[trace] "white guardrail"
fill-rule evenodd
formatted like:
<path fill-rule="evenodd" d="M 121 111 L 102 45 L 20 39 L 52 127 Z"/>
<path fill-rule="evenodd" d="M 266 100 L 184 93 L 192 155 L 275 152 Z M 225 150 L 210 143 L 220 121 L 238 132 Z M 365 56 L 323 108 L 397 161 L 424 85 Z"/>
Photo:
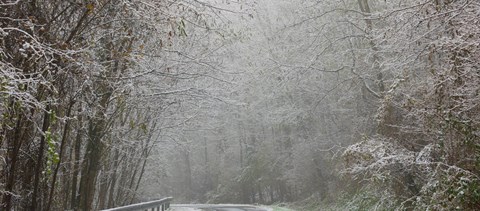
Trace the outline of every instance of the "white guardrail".
<path fill-rule="evenodd" d="M 129 211 L 144 210 L 159 211 L 163 211 L 167 210 L 170 206 L 170 202 L 174 199 L 172 197 L 168 197 L 158 200 L 152 201 L 135 204 L 119 207 L 102 210 L 103 211 Z"/>

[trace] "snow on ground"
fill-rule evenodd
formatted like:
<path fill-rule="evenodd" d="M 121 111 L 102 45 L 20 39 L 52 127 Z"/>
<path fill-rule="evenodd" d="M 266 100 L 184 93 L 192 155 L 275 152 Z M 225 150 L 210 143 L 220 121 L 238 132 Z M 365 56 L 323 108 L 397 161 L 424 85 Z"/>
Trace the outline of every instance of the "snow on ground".
<path fill-rule="evenodd" d="M 172 205 L 170 208 L 171 211 L 199 211 L 199 209 L 192 208 L 188 207 L 177 207 Z"/>

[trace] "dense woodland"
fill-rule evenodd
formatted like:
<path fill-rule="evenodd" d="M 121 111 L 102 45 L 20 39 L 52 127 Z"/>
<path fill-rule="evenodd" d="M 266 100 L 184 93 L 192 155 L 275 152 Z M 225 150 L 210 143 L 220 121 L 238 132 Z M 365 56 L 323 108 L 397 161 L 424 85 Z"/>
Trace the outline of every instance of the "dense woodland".
<path fill-rule="evenodd" d="M 0 0 L 0 210 L 96 210 L 171 196 L 179 203 L 207 203 L 288 204 L 298 210 L 480 210 L 480 2 L 475 0 L 328 0 Z"/>

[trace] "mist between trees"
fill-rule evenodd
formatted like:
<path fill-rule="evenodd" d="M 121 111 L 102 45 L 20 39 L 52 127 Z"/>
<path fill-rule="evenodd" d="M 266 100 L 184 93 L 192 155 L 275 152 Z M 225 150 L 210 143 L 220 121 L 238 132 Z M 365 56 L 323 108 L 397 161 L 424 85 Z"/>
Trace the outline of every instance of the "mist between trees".
<path fill-rule="evenodd" d="M 266 204 L 287 203 L 299 210 L 480 210 L 480 2 L 473 0 L 399 0 L 395 1 L 351 0 L 314 1 L 310 0 L 114 0 L 1 0 L 0 5 L 0 174 L 1 210 L 95 210 L 171 196 L 179 203 L 225 203 Z"/>

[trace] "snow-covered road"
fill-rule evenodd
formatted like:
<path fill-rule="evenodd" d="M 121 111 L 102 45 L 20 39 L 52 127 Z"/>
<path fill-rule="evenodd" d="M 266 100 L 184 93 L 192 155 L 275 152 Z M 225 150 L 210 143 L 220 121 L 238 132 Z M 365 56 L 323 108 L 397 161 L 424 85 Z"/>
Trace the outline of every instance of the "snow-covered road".
<path fill-rule="evenodd" d="M 171 210 L 174 211 L 273 211 L 272 209 L 268 208 L 249 205 L 239 205 L 227 204 L 213 205 L 203 204 L 191 205 L 173 204 L 175 205 L 171 205 Z"/>

